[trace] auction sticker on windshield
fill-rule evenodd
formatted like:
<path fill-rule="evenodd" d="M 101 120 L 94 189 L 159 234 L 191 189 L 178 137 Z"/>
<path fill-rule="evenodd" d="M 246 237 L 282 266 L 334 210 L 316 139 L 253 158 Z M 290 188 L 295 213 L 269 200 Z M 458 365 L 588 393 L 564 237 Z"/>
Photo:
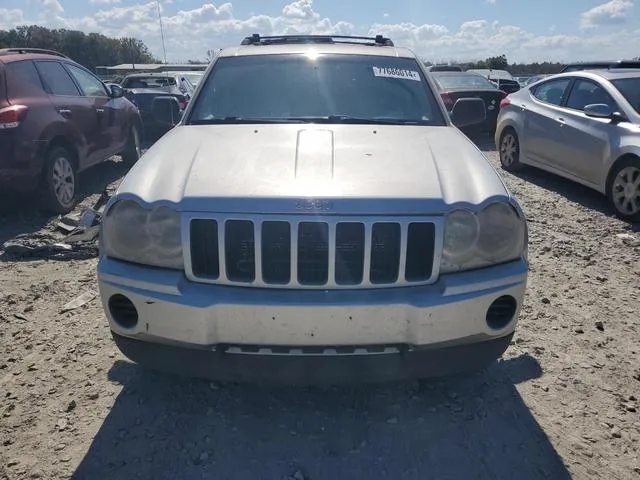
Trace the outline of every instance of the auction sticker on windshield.
<path fill-rule="evenodd" d="M 417 81 L 421 81 L 421 79 L 418 71 L 409 70 L 396 68 L 383 67 L 379 67 L 373 66 L 373 70 L 374 76 L 379 77 L 395 78 L 412 80 Z"/>

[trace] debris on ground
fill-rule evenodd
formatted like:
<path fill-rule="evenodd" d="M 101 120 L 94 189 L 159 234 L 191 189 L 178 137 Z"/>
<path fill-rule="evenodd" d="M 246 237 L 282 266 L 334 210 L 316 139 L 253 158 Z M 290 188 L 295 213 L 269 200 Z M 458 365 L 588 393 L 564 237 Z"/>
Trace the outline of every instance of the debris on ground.
<path fill-rule="evenodd" d="M 83 293 L 67 303 L 61 308 L 60 313 L 65 313 L 74 310 L 83 306 L 92 301 L 97 296 L 97 292 L 93 291 L 88 291 Z"/>
<path fill-rule="evenodd" d="M 58 218 L 55 222 L 55 230 L 65 233 L 62 238 L 58 238 L 53 234 L 34 236 L 30 234 L 20 234 L 3 244 L 2 249 L 6 256 L 33 259 L 45 259 L 62 260 L 72 257 L 86 257 L 97 256 L 99 252 L 98 236 L 99 236 L 102 213 L 109 198 L 106 189 L 92 207 L 83 207 L 80 214 L 73 213 Z"/>

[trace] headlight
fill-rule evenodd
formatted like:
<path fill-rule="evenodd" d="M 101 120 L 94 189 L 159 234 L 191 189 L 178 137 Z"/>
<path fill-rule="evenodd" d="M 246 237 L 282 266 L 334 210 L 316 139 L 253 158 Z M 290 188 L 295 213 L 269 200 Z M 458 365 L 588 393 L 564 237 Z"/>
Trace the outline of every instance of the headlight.
<path fill-rule="evenodd" d="M 477 213 L 466 210 L 455 210 L 447 215 L 445 223 L 443 253 L 440 272 L 445 273 L 474 269 L 515 260 L 525 255 L 526 232 L 526 223 L 509 203 L 497 202 L 491 204 Z"/>
<path fill-rule="evenodd" d="M 183 269 L 183 262 L 180 214 L 168 207 L 162 206 L 151 209 L 145 209 L 136 202 L 129 200 L 121 200 L 108 210 L 102 226 L 102 242 L 105 254 L 110 257 L 151 266 L 175 269 Z"/>

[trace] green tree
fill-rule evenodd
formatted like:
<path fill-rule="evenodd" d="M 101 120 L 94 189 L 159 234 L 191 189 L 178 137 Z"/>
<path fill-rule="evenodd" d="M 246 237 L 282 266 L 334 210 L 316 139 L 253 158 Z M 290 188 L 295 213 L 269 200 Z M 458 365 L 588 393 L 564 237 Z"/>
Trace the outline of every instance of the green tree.
<path fill-rule="evenodd" d="M 87 34 L 81 31 L 64 29 L 50 29 L 36 25 L 18 26 L 11 30 L 0 30 L 0 48 L 17 47 L 43 48 L 57 51 L 64 54 L 88 68 L 94 70 L 96 66 L 126 63 L 159 63 L 144 43 L 136 38 L 112 38 L 96 33 Z"/>
<path fill-rule="evenodd" d="M 488 58 L 485 62 L 487 63 L 487 68 L 491 69 L 502 70 L 506 70 L 509 66 L 508 60 L 504 54 L 502 55 Z"/>

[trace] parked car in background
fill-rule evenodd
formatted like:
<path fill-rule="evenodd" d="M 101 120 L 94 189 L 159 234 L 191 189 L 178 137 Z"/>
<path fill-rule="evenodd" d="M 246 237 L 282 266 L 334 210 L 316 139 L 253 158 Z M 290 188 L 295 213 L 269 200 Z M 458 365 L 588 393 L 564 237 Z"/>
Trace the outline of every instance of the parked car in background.
<path fill-rule="evenodd" d="M 479 74 L 485 77 L 495 84 L 499 89 L 504 91 L 508 94 L 518 91 L 521 87 L 518 81 L 506 70 L 484 69 L 469 69 L 467 72 Z"/>
<path fill-rule="evenodd" d="M 527 80 L 533 76 L 531 75 L 523 75 L 525 76 L 520 76 L 514 77 L 517 82 L 522 86 L 524 86 Z"/>
<path fill-rule="evenodd" d="M 462 67 L 455 65 L 448 65 L 444 64 L 446 65 L 431 65 L 426 67 L 427 72 L 461 72 L 463 71 Z"/>
<path fill-rule="evenodd" d="M 116 344 L 127 357 L 147 367 L 219 379 L 323 383 L 425 377 L 484 367 L 502 354 L 513 336 L 527 283 L 527 226 L 521 209 L 485 156 L 458 128 L 485 120 L 485 106 L 480 98 L 459 98 L 449 115 L 431 78 L 415 55 L 384 37 L 253 36 L 217 55 L 180 123 L 149 149 L 123 181 L 105 209 L 98 274 L 101 298 Z"/>
<path fill-rule="evenodd" d="M 531 165 L 570 179 L 592 188 L 606 195 L 619 217 L 640 222 L 640 70 L 613 69 L 575 72 L 556 75 L 512 94 L 504 100 L 499 116 L 495 138 L 503 168 L 510 171 L 518 170 L 522 165 Z"/>
<path fill-rule="evenodd" d="M 136 105 L 140 112 L 142 118 L 145 135 L 151 139 L 158 138 L 172 128 L 179 120 L 182 113 L 187 106 L 190 98 L 195 88 L 190 81 L 186 81 L 184 76 L 177 72 L 164 72 L 162 73 L 139 73 L 127 75 L 121 83 L 127 98 Z M 151 112 L 154 98 L 175 98 L 179 106 L 175 119 L 169 123 L 158 122 Z M 192 75 L 197 75 L 197 72 L 188 72 Z"/>
<path fill-rule="evenodd" d="M 123 95 L 123 90 L 115 85 L 109 89 L 88 70 L 60 53 L 40 49 L 20 48 L 0 49 L 0 189 L 1 193 L 38 194 L 44 209 L 57 213 L 65 213 L 73 208 L 78 190 L 78 173 L 118 153 L 131 165 L 140 157 L 140 142 L 141 120 L 137 110 Z"/>
<path fill-rule="evenodd" d="M 530 85 L 539 81 L 548 76 L 550 75 L 546 74 L 541 74 L 539 75 L 535 75 L 527 78 L 522 85 L 523 87 L 526 86 Z"/>
<path fill-rule="evenodd" d="M 640 60 L 620 60 L 616 61 L 603 61 L 581 62 L 571 63 L 564 66 L 560 73 L 564 73 L 578 71 L 600 69 L 636 68 L 640 68 Z"/>
<path fill-rule="evenodd" d="M 483 100 L 486 113 L 486 120 L 478 125 L 474 125 L 472 129 L 494 132 L 498 113 L 502 99 L 506 97 L 506 92 L 499 90 L 496 85 L 483 76 L 478 74 L 467 72 L 438 72 L 430 74 L 437 84 L 441 96 L 448 111 L 451 111 L 458 98 L 479 98 Z"/>
<path fill-rule="evenodd" d="M 184 88 L 189 97 L 191 97 L 202 78 L 203 78 L 204 74 L 203 72 L 178 72 L 178 75 L 180 83 Z"/>

